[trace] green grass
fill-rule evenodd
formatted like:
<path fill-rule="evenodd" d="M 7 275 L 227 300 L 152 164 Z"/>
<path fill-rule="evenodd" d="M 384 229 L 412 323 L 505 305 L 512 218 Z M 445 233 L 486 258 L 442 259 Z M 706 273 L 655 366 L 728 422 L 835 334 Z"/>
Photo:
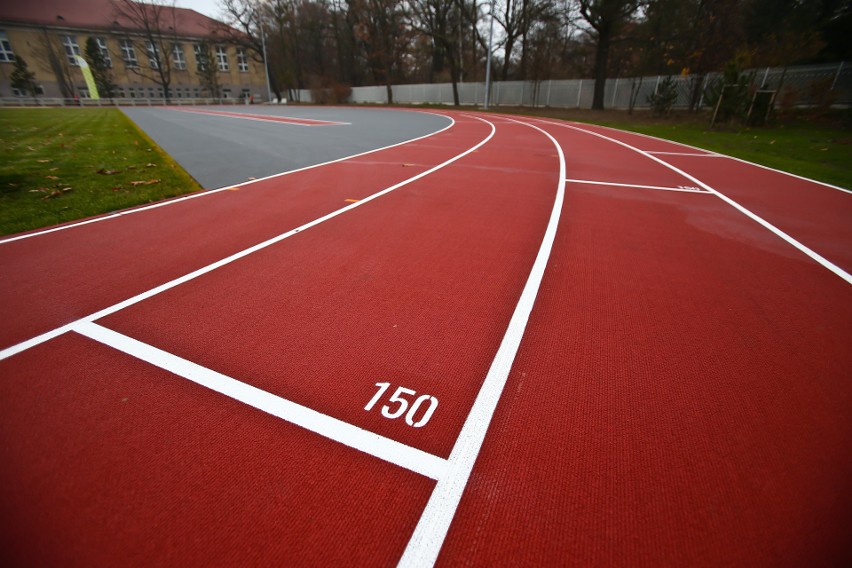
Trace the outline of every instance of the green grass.
<path fill-rule="evenodd" d="M 779 117 L 771 126 L 750 128 L 727 125 L 710 131 L 706 112 L 696 115 L 684 112 L 668 118 L 653 118 L 646 112 L 639 111 L 630 116 L 625 111 L 572 111 L 516 109 L 519 113 L 592 123 L 637 132 L 702 148 L 845 188 L 852 188 L 852 131 L 848 128 L 851 110 L 826 113 L 797 114 Z M 506 112 L 501 108 L 495 112 Z"/>
<path fill-rule="evenodd" d="M 852 188 L 852 133 L 827 126 L 794 120 L 766 128 L 747 128 L 724 130 L 709 130 L 702 124 L 627 125 L 622 123 L 608 124 L 614 127 L 637 132 L 679 142 L 746 160 L 802 176 L 847 188 Z"/>
<path fill-rule="evenodd" d="M 0 156 L 0 234 L 8 234 L 56 224 L 163 199 L 198 190 L 200 185 L 138 129 L 123 113 L 115 109 L 39 109 L 0 109 L 0 146 L 4 150 Z"/>

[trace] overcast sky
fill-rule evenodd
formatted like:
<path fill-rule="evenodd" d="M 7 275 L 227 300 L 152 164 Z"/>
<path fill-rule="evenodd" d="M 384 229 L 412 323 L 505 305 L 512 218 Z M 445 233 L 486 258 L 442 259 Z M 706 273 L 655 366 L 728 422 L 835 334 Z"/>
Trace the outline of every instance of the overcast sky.
<path fill-rule="evenodd" d="M 176 0 L 176 4 L 178 7 L 189 8 L 208 16 L 218 19 L 220 14 L 219 0 Z"/>

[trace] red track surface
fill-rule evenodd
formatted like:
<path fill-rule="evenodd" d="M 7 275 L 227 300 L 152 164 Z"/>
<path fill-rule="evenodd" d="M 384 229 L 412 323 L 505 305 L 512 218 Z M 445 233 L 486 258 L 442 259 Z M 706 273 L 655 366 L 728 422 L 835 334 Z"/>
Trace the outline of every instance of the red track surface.
<path fill-rule="evenodd" d="M 699 150 L 606 129 L 488 117 L 488 121 L 457 113 L 452 129 L 396 148 L 110 219 L 0 244 L 3 349 L 61 327 L 64 331 L 4 352 L 0 367 L 0 548 L 7 565 L 215 564 L 354 565 L 432 564 L 453 565 L 840 565 L 850 559 L 852 440 L 851 287 L 841 276 L 850 268 L 852 195 L 722 157 L 672 155 Z M 87 316 L 312 221 L 461 155 L 484 141 L 481 146 L 425 176 L 227 264 L 95 319 Z M 383 417 L 378 409 L 399 385 L 439 400 L 433 419 L 420 429 Z M 501 367 L 491 361 L 507 349 L 534 260 L 543 253 L 546 266 L 515 360 L 496 384 Z M 549 258 L 540 250 L 559 190 L 559 154 L 547 131 L 565 152 L 566 194 Z M 315 434 L 290 417 L 290 403 L 321 413 Z M 810 257 L 735 207 L 730 199 L 811 250 Z M 382 381 L 393 384 L 372 411 L 363 410 Z M 670 191 L 629 186 L 697 187 L 703 191 Z M 484 401 L 499 399 L 491 426 Z"/>

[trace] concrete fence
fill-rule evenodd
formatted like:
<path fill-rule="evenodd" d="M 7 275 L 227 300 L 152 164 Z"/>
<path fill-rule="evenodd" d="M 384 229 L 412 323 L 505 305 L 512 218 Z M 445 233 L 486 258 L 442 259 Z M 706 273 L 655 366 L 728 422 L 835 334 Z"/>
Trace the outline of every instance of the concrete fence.
<path fill-rule="evenodd" d="M 780 89 L 778 102 L 794 106 L 816 105 L 826 100 L 835 105 L 852 105 L 852 64 L 842 62 L 833 64 L 779 68 L 752 69 L 745 72 L 753 88 Z M 491 85 L 490 105 L 497 106 L 554 107 L 561 108 L 591 108 L 595 82 L 590 79 L 518 81 L 495 82 Z M 649 97 L 667 76 L 647 76 L 607 79 L 604 100 L 605 108 L 627 109 L 633 99 L 636 108 L 649 108 Z M 396 85 L 392 86 L 394 103 L 402 104 L 453 104 L 452 84 L 448 83 Z M 721 74 L 714 73 L 703 76 L 671 76 L 676 83 L 678 96 L 674 108 L 689 108 L 696 81 L 701 81 L 698 92 L 703 93 L 708 86 L 721 79 Z M 387 104 L 386 86 L 353 87 L 350 101 L 354 103 Z M 460 105 L 480 105 L 484 103 L 485 83 L 460 83 L 458 86 Z M 310 90 L 300 90 L 300 102 L 312 102 Z"/>

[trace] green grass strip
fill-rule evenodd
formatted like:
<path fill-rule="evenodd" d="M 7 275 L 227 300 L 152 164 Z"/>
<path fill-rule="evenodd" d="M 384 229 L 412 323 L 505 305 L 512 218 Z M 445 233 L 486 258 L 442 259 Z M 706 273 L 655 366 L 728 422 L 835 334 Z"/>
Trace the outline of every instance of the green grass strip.
<path fill-rule="evenodd" d="M 30 109 L 0 109 L 0 142 L 4 151 L 0 155 L 0 234 L 4 235 L 57 224 L 155 201 L 199 190 L 200 185 L 134 125 L 122 112 L 116 109 L 59 108 L 34 108 Z"/>
<path fill-rule="evenodd" d="M 849 111 L 814 112 L 810 114 L 795 114 L 778 117 L 770 126 L 753 128 L 731 125 L 726 125 L 713 129 L 708 129 L 709 115 L 705 112 L 694 114 L 683 112 L 668 118 L 653 118 L 648 112 L 640 111 L 630 114 L 624 111 L 602 111 L 542 109 L 512 109 L 508 112 L 596 124 L 644 134 L 712 151 L 852 190 L 852 131 L 849 127 Z M 507 112 L 502 106 L 494 112 Z"/>

